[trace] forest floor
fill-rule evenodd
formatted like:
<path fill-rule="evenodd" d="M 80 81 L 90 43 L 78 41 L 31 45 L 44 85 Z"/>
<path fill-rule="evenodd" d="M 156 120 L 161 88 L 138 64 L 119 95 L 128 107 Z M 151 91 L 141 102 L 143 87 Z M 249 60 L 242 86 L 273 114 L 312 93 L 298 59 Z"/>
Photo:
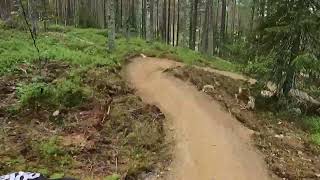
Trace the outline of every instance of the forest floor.
<path fill-rule="evenodd" d="M 50 177 L 73 176 L 83 179 L 120 179 L 144 179 L 148 177 L 161 177 L 171 158 L 171 142 L 164 131 L 164 114 L 155 106 L 146 104 L 135 94 L 135 90 L 127 86 L 126 82 L 120 74 L 122 68 L 126 60 L 143 53 L 149 56 L 158 57 L 167 57 L 190 64 L 202 64 L 207 61 L 202 55 L 187 49 L 171 47 L 158 42 L 148 43 L 138 38 L 125 39 L 121 38 L 116 39 L 117 48 L 111 53 L 107 53 L 105 47 L 106 31 L 97 29 L 78 29 L 70 27 L 53 26 L 49 28 L 48 32 L 40 32 L 37 38 L 37 45 L 40 50 L 40 55 L 36 52 L 27 31 L 12 29 L 0 26 L 0 121 L 1 125 L 0 136 L 0 175 L 16 171 L 30 171 L 39 172 Z M 213 67 L 232 71 L 236 71 L 236 66 L 220 58 L 215 61 L 206 63 Z"/>
<path fill-rule="evenodd" d="M 118 38 L 116 51 L 106 54 L 105 45 L 105 30 L 92 29 L 79 29 L 58 26 L 50 28 L 48 32 L 39 34 L 37 41 L 40 52 L 40 60 L 27 33 L 19 30 L 0 28 L 0 121 L 1 125 L 0 138 L 0 173 L 4 174 L 14 171 L 35 171 L 51 177 L 74 176 L 83 179 L 151 179 L 156 178 L 179 179 L 207 179 L 211 178 L 224 179 L 255 179 L 279 177 L 287 179 L 319 179 L 319 147 L 310 143 L 306 133 L 289 120 L 280 119 L 263 110 L 250 111 L 241 109 L 240 105 L 235 101 L 234 96 L 240 86 L 249 86 L 256 81 L 231 73 L 238 71 L 238 66 L 218 58 L 208 60 L 200 54 L 183 48 L 174 48 L 157 42 L 149 43 L 137 38 L 128 39 Z M 150 57 L 174 59 L 172 61 L 159 59 L 155 62 L 143 59 L 126 64 L 141 53 Z M 214 91 L 205 93 L 199 92 L 206 85 L 215 86 Z M 172 152 L 173 143 L 176 150 Z M 211 177 L 213 171 L 216 177 Z"/>
<path fill-rule="evenodd" d="M 73 66 L 57 61 L 50 61 L 42 67 L 42 83 L 33 82 L 37 72 L 38 66 L 21 66 L 21 71 L 0 77 L 0 120 L 2 129 L 0 135 L 1 144 L 0 161 L 0 172 L 6 173 L 13 171 L 27 171 L 39 172 L 54 177 L 66 175 L 70 175 L 85 179 L 101 179 L 109 175 L 120 176 L 129 179 L 137 179 L 141 173 L 159 170 L 167 164 L 170 158 L 167 148 L 163 126 L 164 117 L 160 110 L 155 106 L 144 104 L 139 97 L 134 94 L 134 90 L 128 87 L 119 74 L 119 70 L 100 67 L 90 68 L 73 75 L 68 73 Z M 71 76 L 79 77 L 79 82 Z"/>

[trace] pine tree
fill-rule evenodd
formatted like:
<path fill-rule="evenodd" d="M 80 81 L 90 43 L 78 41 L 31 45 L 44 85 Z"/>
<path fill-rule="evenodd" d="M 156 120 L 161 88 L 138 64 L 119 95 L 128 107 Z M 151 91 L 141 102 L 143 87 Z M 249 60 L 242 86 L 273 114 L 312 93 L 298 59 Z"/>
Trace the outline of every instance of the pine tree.
<path fill-rule="evenodd" d="M 258 34 L 261 38 L 258 42 L 259 44 L 263 44 L 260 48 L 262 53 L 267 52 L 271 59 L 273 59 L 272 67 L 273 71 L 270 73 L 272 81 L 278 85 L 278 91 L 283 93 L 286 96 L 295 85 L 295 79 L 297 75 L 303 68 L 306 64 L 319 72 L 320 68 L 319 58 L 320 42 L 320 37 L 319 33 L 320 25 L 320 16 L 319 12 L 320 2 L 312 0 L 297 0 L 293 1 L 281 0 L 271 0 L 270 4 L 268 16 L 265 17 L 258 29 Z"/>

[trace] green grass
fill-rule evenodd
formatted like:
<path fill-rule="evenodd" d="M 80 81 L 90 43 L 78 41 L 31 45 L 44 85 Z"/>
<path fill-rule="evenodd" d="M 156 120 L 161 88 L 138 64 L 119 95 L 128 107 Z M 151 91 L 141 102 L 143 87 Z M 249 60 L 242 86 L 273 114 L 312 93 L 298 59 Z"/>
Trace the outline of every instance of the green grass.
<path fill-rule="evenodd" d="M 121 178 L 121 176 L 116 174 L 113 174 L 113 175 L 105 177 L 104 180 L 120 180 Z"/>
<path fill-rule="evenodd" d="M 311 137 L 312 142 L 318 145 L 320 145 L 320 133 L 315 133 L 317 134 L 312 134 Z"/>
<path fill-rule="evenodd" d="M 215 58 L 211 61 L 207 61 L 209 62 L 209 66 L 217 69 L 220 70 L 228 71 L 233 72 L 238 72 L 239 70 L 239 66 L 226 60 L 222 59 L 218 57 L 213 57 Z"/>
<path fill-rule="evenodd" d="M 311 135 L 310 138 L 311 136 L 311 141 L 318 145 L 320 145 L 320 117 L 308 117 L 303 120 L 303 125 L 309 132 L 310 130 Z"/>
<path fill-rule="evenodd" d="M 73 107 L 79 105 L 83 102 L 89 97 L 90 93 L 90 89 L 82 85 L 81 86 L 81 81 L 73 78 L 68 79 L 62 79 L 58 81 L 54 84 L 48 84 L 41 82 L 34 82 L 26 84 L 21 84 L 17 89 L 18 99 L 19 97 L 20 108 L 28 107 L 33 109 L 39 107 L 46 107 L 44 106 L 57 107 L 61 106 L 69 107 Z"/>
<path fill-rule="evenodd" d="M 42 33 L 38 36 L 37 43 L 40 50 L 41 59 L 57 60 L 61 60 L 82 66 L 96 65 L 97 64 L 111 66 L 122 64 L 124 58 L 129 54 L 136 54 L 143 53 L 149 56 L 162 57 L 167 57 L 190 64 L 207 65 L 223 70 L 234 71 L 236 70 L 236 66 L 220 58 L 206 57 L 197 52 L 184 48 L 175 48 L 159 42 L 147 42 L 139 38 L 132 38 L 128 40 L 124 38 L 118 38 L 116 42 L 116 49 L 112 53 L 108 54 L 106 50 L 106 34 L 105 30 L 87 28 L 89 29 L 80 29 L 69 27 L 53 26 L 49 28 L 50 32 Z M 0 29 L 0 75 L 6 73 L 14 71 L 17 69 L 17 65 L 23 63 L 33 63 L 38 60 L 38 55 L 33 45 L 29 34 L 26 32 L 10 29 Z"/>

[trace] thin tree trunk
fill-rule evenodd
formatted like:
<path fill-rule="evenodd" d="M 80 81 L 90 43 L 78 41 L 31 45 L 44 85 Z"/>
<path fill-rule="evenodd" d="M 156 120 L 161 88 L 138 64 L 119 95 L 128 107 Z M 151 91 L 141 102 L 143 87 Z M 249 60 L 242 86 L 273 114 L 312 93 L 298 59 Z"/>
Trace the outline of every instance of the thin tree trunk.
<path fill-rule="evenodd" d="M 167 27 L 167 44 L 170 44 L 171 34 L 171 0 L 168 0 L 168 12 Z"/>
<path fill-rule="evenodd" d="M 38 26 L 37 25 L 38 20 L 37 16 L 38 17 L 36 8 L 37 2 L 36 0 L 30 0 L 29 3 L 29 15 L 31 22 L 32 31 L 35 38 L 37 37 Z"/>
<path fill-rule="evenodd" d="M 163 13 L 162 11 L 163 16 L 162 23 L 162 28 L 161 26 L 162 30 L 162 38 L 165 43 L 167 39 L 166 37 L 167 35 L 167 31 L 166 33 L 167 29 L 167 0 L 162 0 L 164 1 L 163 6 Z"/>
<path fill-rule="evenodd" d="M 198 8 L 199 0 L 195 0 L 194 17 L 193 15 L 194 19 L 193 34 L 193 39 L 194 37 L 192 44 L 193 42 L 193 50 L 195 50 L 196 40 L 197 40 L 196 36 L 196 32 L 198 24 Z"/>
<path fill-rule="evenodd" d="M 43 0 L 43 9 L 44 7 L 43 16 L 42 18 L 43 20 L 44 31 L 46 32 L 47 30 L 47 17 L 48 19 L 47 15 L 48 17 L 47 12 L 47 4 L 46 0 Z"/>
<path fill-rule="evenodd" d="M 176 35 L 177 33 L 176 38 L 176 46 L 179 46 L 179 40 L 180 26 L 180 0 L 177 1 L 178 5 L 177 3 L 178 8 L 177 13 L 178 13 L 177 16 L 177 30 Z"/>
<path fill-rule="evenodd" d="M 238 6 L 238 31 L 237 35 L 238 33 L 238 38 L 241 37 L 242 30 L 241 27 L 241 19 L 240 6 Z"/>
<path fill-rule="evenodd" d="M 120 27 L 122 30 L 123 26 L 123 0 L 120 0 Z"/>
<path fill-rule="evenodd" d="M 218 24 L 219 20 L 220 8 L 220 2 L 222 1 L 218 0 L 217 0 L 217 4 L 216 9 L 217 7 L 216 15 L 215 24 L 216 22 L 215 29 L 215 34 L 216 32 L 215 36 L 216 46 L 214 50 L 215 53 L 219 53 L 220 39 L 219 26 L 219 22 Z"/>
<path fill-rule="evenodd" d="M 200 49 L 203 53 L 207 53 L 208 52 L 209 38 L 209 16 L 211 15 L 209 11 L 211 0 L 206 0 L 206 4 L 204 16 L 205 16 L 202 30 L 201 44 L 201 48 Z"/>
<path fill-rule="evenodd" d="M 157 7 L 157 14 L 156 18 L 157 16 L 156 21 L 157 21 L 156 24 L 156 38 L 159 38 L 159 0 L 157 0 L 156 9 Z"/>
<path fill-rule="evenodd" d="M 234 40 L 235 28 L 236 14 L 237 1 L 235 0 L 233 0 L 233 9 L 232 14 L 233 12 L 232 17 L 232 25 L 231 36 L 232 40 Z"/>
<path fill-rule="evenodd" d="M 191 0 L 190 15 L 189 14 L 190 19 L 189 32 L 189 47 L 190 49 L 194 49 L 194 47 L 193 42 L 192 42 L 194 38 L 193 39 L 193 35 L 194 17 L 193 19 L 194 13 L 194 6 L 195 2 L 194 1 L 196 0 Z"/>
<path fill-rule="evenodd" d="M 142 22 L 142 26 L 141 37 L 145 39 L 146 39 L 146 13 L 147 15 L 146 10 L 146 0 L 142 0 L 142 19 L 141 17 Z"/>
<path fill-rule="evenodd" d="M 254 20 L 256 8 L 255 5 L 256 7 L 256 0 L 253 0 L 251 9 L 251 13 L 250 26 L 250 32 L 253 32 Z"/>
<path fill-rule="evenodd" d="M 120 12 L 119 4 L 119 0 L 116 0 L 114 1 L 115 5 L 114 3 L 115 8 L 112 10 L 115 11 L 115 20 L 116 32 L 119 32 L 120 27 L 121 27 Z"/>
<path fill-rule="evenodd" d="M 190 1 L 192 2 L 191 6 L 190 21 L 190 32 L 189 47 L 190 49 L 195 50 L 196 40 L 196 31 L 197 27 L 198 13 L 198 4 L 199 0 L 193 0 L 195 1 Z"/>
<path fill-rule="evenodd" d="M 225 40 L 226 24 L 226 14 L 227 16 L 226 11 L 226 0 L 222 0 L 222 6 L 221 4 L 222 9 L 221 16 L 221 27 L 220 32 L 221 40 L 223 41 Z"/>
<path fill-rule="evenodd" d="M 154 38 L 154 0 L 150 0 L 150 35 L 152 41 Z"/>
<path fill-rule="evenodd" d="M 108 19 L 109 23 L 108 34 L 108 51 L 111 52 L 115 49 L 115 11 L 114 13 L 115 3 L 116 3 L 115 0 L 108 0 L 106 1 L 110 3 L 106 6 L 109 8 L 108 11 Z"/>
<path fill-rule="evenodd" d="M 175 31 L 176 17 L 175 18 L 176 14 L 176 0 L 173 0 L 173 20 L 172 25 L 173 23 L 172 39 L 172 46 L 175 46 Z"/>
<path fill-rule="evenodd" d="M 229 12 L 227 9 L 226 14 L 226 24 L 224 38 L 226 40 L 228 40 L 229 24 Z M 227 4 L 227 8 L 229 6 L 228 2 Z"/>

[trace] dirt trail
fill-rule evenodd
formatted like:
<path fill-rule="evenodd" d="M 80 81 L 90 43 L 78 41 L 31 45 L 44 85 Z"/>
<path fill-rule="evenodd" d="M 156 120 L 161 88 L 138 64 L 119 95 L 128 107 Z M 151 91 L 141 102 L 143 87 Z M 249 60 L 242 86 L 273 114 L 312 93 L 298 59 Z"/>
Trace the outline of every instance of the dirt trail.
<path fill-rule="evenodd" d="M 263 160 L 251 144 L 250 139 L 250 135 L 252 132 L 244 127 L 229 114 L 222 109 L 217 102 L 213 101 L 207 96 L 201 93 L 192 86 L 161 72 L 165 69 L 179 64 L 172 61 L 149 58 L 136 58 L 127 67 L 126 72 L 129 80 L 138 91 L 138 93 L 145 101 L 159 106 L 173 125 L 176 143 L 175 156 L 172 167 L 172 171 L 167 179 L 172 180 L 193 180 L 197 179 L 206 180 L 258 180 L 270 179 Z"/>

